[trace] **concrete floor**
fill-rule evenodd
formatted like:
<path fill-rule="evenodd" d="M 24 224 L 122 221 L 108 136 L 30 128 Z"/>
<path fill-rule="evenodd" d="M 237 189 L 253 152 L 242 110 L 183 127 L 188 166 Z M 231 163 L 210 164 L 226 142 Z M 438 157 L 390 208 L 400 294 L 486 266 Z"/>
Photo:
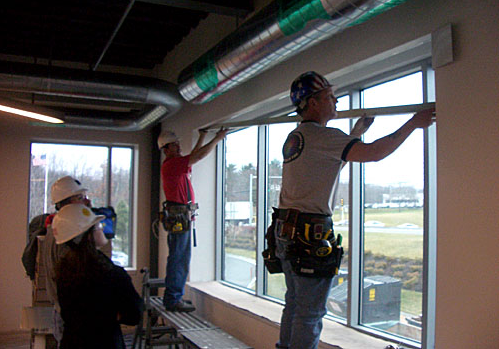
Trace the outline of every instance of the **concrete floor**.
<path fill-rule="evenodd" d="M 31 334 L 27 331 L 15 331 L 11 332 L 0 332 L 0 349 L 30 349 Z M 125 339 L 127 346 L 132 343 L 134 330 L 134 327 L 127 326 L 123 326 L 122 329 Z M 159 346 L 158 349 L 162 349 Z"/>

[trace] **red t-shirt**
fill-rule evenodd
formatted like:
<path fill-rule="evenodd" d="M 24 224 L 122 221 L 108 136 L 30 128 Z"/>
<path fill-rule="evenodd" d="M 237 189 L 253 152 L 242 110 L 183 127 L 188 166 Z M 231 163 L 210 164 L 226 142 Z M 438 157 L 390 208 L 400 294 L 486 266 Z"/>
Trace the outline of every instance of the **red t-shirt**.
<path fill-rule="evenodd" d="M 189 155 L 185 156 L 166 159 L 163 163 L 161 169 L 161 173 L 163 184 L 163 188 L 166 200 L 184 204 L 188 204 L 188 189 L 189 187 L 191 198 L 191 202 L 195 203 L 194 191 L 190 180 L 191 168 L 189 165 Z"/>

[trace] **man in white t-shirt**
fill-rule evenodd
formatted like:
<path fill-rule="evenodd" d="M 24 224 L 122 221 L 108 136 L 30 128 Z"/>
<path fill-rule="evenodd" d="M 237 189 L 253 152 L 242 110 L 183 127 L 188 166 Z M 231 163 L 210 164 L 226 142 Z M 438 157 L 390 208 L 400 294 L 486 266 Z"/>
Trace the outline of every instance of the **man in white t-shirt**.
<path fill-rule="evenodd" d="M 359 119 L 349 135 L 338 129 L 326 127 L 327 122 L 337 117 L 336 105 L 337 101 L 332 87 L 324 77 L 315 72 L 310 71 L 299 76 L 291 85 L 291 99 L 303 121 L 288 136 L 283 147 L 283 169 L 279 208 L 274 216 L 274 233 L 276 244 L 276 255 L 280 260 L 285 277 L 287 289 L 281 322 L 280 337 L 275 348 L 290 349 L 317 349 L 322 326 L 322 318 L 327 313 L 326 304 L 333 278 L 337 273 L 343 252 L 340 241 L 333 235 L 330 202 L 334 186 L 341 169 L 347 161 L 361 162 L 378 161 L 386 157 L 396 150 L 416 128 L 425 128 L 431 125 L 435 117 L 434 109 L 425 110 L 417 113 L 407 122 L 395 132 L 370 143 L 364 143 L 359 138 L 370 126 L 375 119 L 364 116 Z"/>

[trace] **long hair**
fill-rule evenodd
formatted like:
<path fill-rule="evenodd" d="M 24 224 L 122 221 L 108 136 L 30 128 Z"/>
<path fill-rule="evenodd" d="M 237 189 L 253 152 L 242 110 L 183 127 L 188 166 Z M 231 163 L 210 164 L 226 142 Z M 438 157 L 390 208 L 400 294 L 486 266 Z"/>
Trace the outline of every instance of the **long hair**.
<path fill-rule="evenodd" d="M 112 263 L 101 253 L 96 249 L 93 237 L 93 230 L 93 226 L 83 233 L 81 241 L 77 244 L 74 239 L 65 243 L 69 248 L 66 254 L 61 258 L 56 266 L 56 280 L 57 286 L 65 287 L 69 286 L 73 287 L 89 283 L 97 280 L 101 280 L 106 272 L 112 268 Z"/>

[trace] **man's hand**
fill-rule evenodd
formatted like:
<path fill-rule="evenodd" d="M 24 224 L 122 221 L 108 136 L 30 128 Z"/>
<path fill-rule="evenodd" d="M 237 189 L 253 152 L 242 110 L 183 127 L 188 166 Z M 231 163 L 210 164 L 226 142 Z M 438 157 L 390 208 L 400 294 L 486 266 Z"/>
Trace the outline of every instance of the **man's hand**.
<path fill-rule="evenodd" d="M 225 138 L 225 137 L 227 134 L 229 130 L 223 127 L 222 127 L 217 131 L 216 136 L 216 138 L 221 139 Z"/>
<path fill-rule="evenodd" d="M 204 145 L 205 146 L 200 146 L 201 144 L 198 139 L 198 143 L 191 153 L 189 159 L 189 165 L 191 166 L 208 155 L 215 147 L 217 143 L 223 139 L 226 135 L 229 130 L 222 127 L 217 132 L 214 138 Z M 200 139 L 204 138 L 205 133 L 201 133 L 200 129 Z"/>
<path fill-rule="evenodd" d="M 420 111 L 415 114 L 414 115 L 410 121 L 415 128 L 424 128 L 428 127 L 434 123 L 432 122 L 436 121 L 436 119 L 435 108 L 432 108 Z"/>
<path fill-rule="evenodd" d="M 357 137 L 359 137 L 367 131 L 374 121 L 374 118 L 363 115 L 356 123 L 353 128 L 350 134 L 351 135 Z"/>

